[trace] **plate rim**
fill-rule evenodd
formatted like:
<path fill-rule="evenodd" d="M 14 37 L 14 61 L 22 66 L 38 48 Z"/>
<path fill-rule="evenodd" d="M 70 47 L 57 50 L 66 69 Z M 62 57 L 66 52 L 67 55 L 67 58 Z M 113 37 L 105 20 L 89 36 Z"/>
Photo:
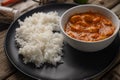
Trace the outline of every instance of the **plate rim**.
<path fill-rule="evenodd" d="M 3 45 L 4 44 L 3 46 L 5 54 L 9 60 L 10 62 L 16 69 L 24 74 L 29 77 L 34 78 L 32 79 L 45 80 L 43 79 L 42 78 L 40 75 L 41 79 L 37 78 L 38 77 L 33 76 L 30 74 L 25 72 L 18 67 L 19 66 L 15 64 L 15 63 L 10 57 L 7 50 L 7 45 L 8 41 L 7 43 L 7 37 L 10 30 L 14 24 L 19 18 L 32 11 L 42 7 L 52 6 L 55 5 L 53 6 L 57 5 L 55 6 L 66 5 L 77 6 L 77 4 L 63 3 L 49 3 L 51 4 L 47 4 L 40 6 L 39 6 L 33 9 L 28 11 L 21 15 L 11 23 L 7 31 L 5 37 Z M 107 72 L 111 69 L 112 69 L 112 67 L 116 64 L 114 64 L 118 57 L 119 53 L 118 52 L 115 56 L 115 57 L 112 61 L 108 66 L 98 73 L 90 77 L 84 79 L 87 80 L 92 79 L 97 77 L 101 75 L 101 74 L 105 74 Z M 118 37 L 118 36 L 117 35 L 117 37 Z"/>

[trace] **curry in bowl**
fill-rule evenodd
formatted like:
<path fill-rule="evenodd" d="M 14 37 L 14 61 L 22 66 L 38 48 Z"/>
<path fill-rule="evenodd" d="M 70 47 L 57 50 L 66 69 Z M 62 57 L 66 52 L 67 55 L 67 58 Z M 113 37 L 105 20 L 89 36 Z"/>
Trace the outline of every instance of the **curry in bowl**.
<path fill-rule="evenodd" d="M 115 26 L 110 19 L 109 19 L 103 15 L 99 13 L 88 11 L 90 12 L 86 12 L 72 15 L 67 22 L 64 28 L 65 31 L 69 36 L 78 40 L 80 40 L 92 42 L 100 40 L 102 40 L 109 37 L 113 34 L 115 30 Z"/>

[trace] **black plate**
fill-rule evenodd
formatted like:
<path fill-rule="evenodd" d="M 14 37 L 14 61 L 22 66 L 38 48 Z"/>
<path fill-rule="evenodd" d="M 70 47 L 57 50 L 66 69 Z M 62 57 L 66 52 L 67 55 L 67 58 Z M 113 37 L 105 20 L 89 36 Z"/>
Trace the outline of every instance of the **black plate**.
<path fill-rule="evenodd" d="M 25 74 L 32 77 L 36 79 L 51 80 L 78 80 L 89 79 L 93 78 L 110 69 L 112 66 L 119 52 L 119 40 L 118 36 L 111 45 L 103 50 L 99 51 L 100 52 L 90 53 L 85 53 L 77 50 L 71 47 L 65 42 L 65 44 L 63 48 L 64 56 L 63 58 L 64 62 L 64 63 L 59 65 L 56 67 L 48 67 L 50 66 L 44 67 L 46 66 L 39 68 L 34 68 L 36 67 L 32 64 L 24 64 L 21 57 L 18 54 L 18 49 L 15 44 L 15 38 L 14 40 L 15 33 L 15 29 L 20 26 L 19 25 L 17 21 L 18 19 L 23 20 L 28 16 L 29 16 L 36 12 L 41 12 L 57 11 L 59 14 L 60 15 L 65 11 L 70 8 L 76 5 L 73 4 L 50 4 L 52 5 L 47 5 L 40 7 L 34 9 L 26 13 L 21 16 L 14 22 L 13 23 L 9 29 L 6 36 L 5 43 L 5 49 L 6 55 L 7 55 L 9 59 L 15 67 Z"/>

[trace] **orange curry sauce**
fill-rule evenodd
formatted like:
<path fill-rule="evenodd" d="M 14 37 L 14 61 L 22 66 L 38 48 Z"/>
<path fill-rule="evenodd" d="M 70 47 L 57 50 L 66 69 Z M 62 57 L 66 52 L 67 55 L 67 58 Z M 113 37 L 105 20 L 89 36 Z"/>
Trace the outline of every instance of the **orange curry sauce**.
<path fill-rule="evenodd" d="M 73 15 L 70 17 L 66 25 L 65 26 L 65 32 L 70 36 L 73 38 L 77 39 L 78 40 L 88 41 L 91 42 L 101 40 L 107 38 L 113 34 L 115 30 L 115 27 L 111 20 L 110 20 L 106 17 L 98 13 L 90 12 L 84 12 L 86 13 L 81 13 Z"/>

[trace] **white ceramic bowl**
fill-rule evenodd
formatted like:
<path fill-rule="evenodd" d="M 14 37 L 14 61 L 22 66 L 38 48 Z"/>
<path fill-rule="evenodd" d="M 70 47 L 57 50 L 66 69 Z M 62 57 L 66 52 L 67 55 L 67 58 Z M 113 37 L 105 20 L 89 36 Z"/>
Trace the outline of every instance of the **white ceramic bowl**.
<path fill-rule="evenodd" d="M 120 25 L 118 17 L 110 10 L 104 7 L 96 5 L 88 4 L 86 5 L 79 5 L 71 8 L 64 12 L 62 16 L 61 15 L 60 23 L 60 27 L 61 31 L 63 34 L 65 38 L 65 41 L 74 48 L 82 51 L 89 52 L 93 52 L 101 50 L 110 45 L 115 38 L 119 30 Z M 80 13 L 89 12 L 87 11 L 97 12 L 107 17 L 112 21 L 116 28 L 113 34 L 109 37 L 105 39 L 93 42 L 89 42 L 75 39 L 69 36 L 64 30 L 65 25 L 67 22 L 70 16 L 76 13 Z"/>

